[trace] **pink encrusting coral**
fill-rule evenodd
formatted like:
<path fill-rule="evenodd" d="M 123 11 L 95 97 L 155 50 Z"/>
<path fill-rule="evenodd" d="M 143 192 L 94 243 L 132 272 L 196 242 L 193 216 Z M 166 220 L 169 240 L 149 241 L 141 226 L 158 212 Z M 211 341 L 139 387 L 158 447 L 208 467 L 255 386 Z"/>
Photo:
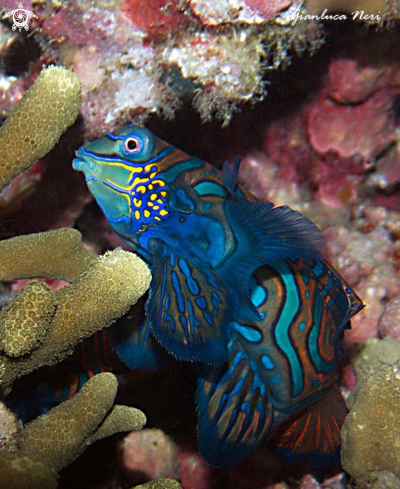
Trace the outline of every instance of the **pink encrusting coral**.
<path fill-rule="evenodd" d="M 132 474 L 131 477 L 134 481 L 135 474 L 139 475 L 139 479 L 145 477 L 149 480 L 165 477 L 180 479 L 180 474 L 177 447 L 173 440 L 160 430 L 156 429 L 146 429 L 139 432 L 132 432 L 124 438 L 119 447 L 121 460 L 121 465 L 124 471 Z"/>
<path fill-rule="evenodd" d="M 267 128 L 263 147 L 265 152 L 279 166 L 281 177 L 301 183 L 307 182 L 317 190 L 315 197 L 337 207 L 356 200 L 357 196 L 370 192 L 374 188 L 390 191 L 399 181 L 399 163 L 396 100 L 400 93 L 400 61 L 395 57 L 387 60 L 373 48 L 373 41 L 364 34 L 357 34 L 356 38 L 347 40 L 345 56 L 341 53 L 331 61 L 320 90 L 314 97 L 289 116 L 273 121 Z M 387 50 L 397 42 L 395 37 L 390 34 L 377 34 L 376 42 L 381 41 Z M 367 45 L 366 51 L 360 51 L 364 41 Z M 371 170 L 375 171 L 366 178 Z"/>
<path fill-rule="evenodd" d="M 189 17 L 185 15 L 184 8 L 179 7 L 179 0 L 154 0 L 150 1 L 144 0 L 125 0 L 122 4 L 121 9 L 131 21 L 134 27 L 150 35 L 166 37 L 170 31 L 177 31 L 178 29 L 187 28 L 194 19 L 190 21 Z"/>

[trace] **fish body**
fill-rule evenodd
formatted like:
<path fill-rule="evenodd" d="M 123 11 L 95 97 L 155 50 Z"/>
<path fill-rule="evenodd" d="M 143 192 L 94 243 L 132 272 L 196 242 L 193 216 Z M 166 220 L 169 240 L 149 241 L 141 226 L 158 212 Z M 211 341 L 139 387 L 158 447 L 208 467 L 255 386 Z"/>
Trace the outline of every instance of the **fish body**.
<path fill-rule="evenodd" d="M 336 383 L 337 367 L 342 351 L 341 343 L 344 330 L 350 327 L 350 320 L 363 306 L 361 300 L 325 259 L 325 247 L 321 233 L 307 218 L 285 206 L 275 208 L 271 202 L 259 202 L 237 184 L 239 161 L 224 164 L 222 173 L 206 162 L 189 156 L 142 128 L 127 126 L 79 149 L 73 167 L 84 172 L 89 187 L 114 230 L 144 258 L 151 268 L 153 277 L 146 306 L 147 318 L 121 341 L 114 341 L 114 347 L 122 361 L 131 368 L 157 368 L 166 362 L 162 350 L 152 339 L 151 332 L 167 351 L 182 360 L 198 361 L 199 378 L 197 392 L 199 448 L 209 464 L 225 467 L 251 453 L 265 440 L 289 456 L 312 457 L 331 454 L 338 450 L 340 427 L 347 412 Z"/>
<path fill-rule="evenodd" d="M 227 339 L 228 324 L 232 320 L 261 320 L 260 316 L 250 299 L 248 291 L 253 272 L 265 263 L 281 259 L 313 258 L 322 259 L 325 253 L 325 245 L 321 233 L 315 225 L 299 213 L 285 206 L 275 207 L 270 202 L 260 203 L 236 184 L 238 163 L 233 167 L 226 162 L 222 172 L 200 159 L 191 157 L 169 144 L 159 139 L 146 129 L 130 125 L 123 128 L 81 148 L 73 162 L 73 167 L 84 172 L 89 187 L 116 233 L 147 261 L 152 270 L 152 280 L 147 308 L 148 321 L 153 334 L 168 351 L 180 359 L 220 363 L 228 358 Z"/>

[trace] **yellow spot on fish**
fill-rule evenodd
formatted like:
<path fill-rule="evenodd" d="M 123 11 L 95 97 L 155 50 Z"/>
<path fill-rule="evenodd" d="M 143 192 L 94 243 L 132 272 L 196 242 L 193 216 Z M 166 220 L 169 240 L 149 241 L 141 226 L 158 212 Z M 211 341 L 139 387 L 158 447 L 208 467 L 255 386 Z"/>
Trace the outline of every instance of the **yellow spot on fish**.
<path fill-rule="evenodd" d="M 145 183 L 149 182 L 149 178 L 142 178 L 136 177 L 134 181 L 131 184 L 130 188 L 133 189 L 138 185 L 140 185 L 142 183 L 146 184 Z"/>
<path fill-rule="evenodd" d="M 149 184 L 148 187 L 149 190 L 153 190 L 153 188 L 154 188 L 152 184 Z"/>
<path fill-rule="evenodd" d="M 155 177 L 157 173 L 158 172 L 154 172 L 150 174 L 150 177 L 151 179 Z"/>
<path fill-rule="evenodd" d="M 155 211 L 156 210 L 157 210 L 161 207 L 158 205 L 156 205 L 153 207 Z"/>
<path fill-rule="evenodd" d="M 144 194 L 146 191 L 146 190 L 145 186 L 141 185 L 138 187 L 137 187 L 136 191 Z"/>
<path fill-rule="evenodd" d="M 162 199 L 157 199 L 157 202 L 161 204 L 163 203 Z"/>
<path fill-rule="evenodd" d="M 153 203 L 149 201 L 147 204 L 147 206 L 152 207 L 153 207 L 154 204 Z"/>
<path fill-rule="evenodd" d="M 161 191 L 160 193 L 162 197 L 166 197 L 167 196 L 167 192 L 165 191 Z"/>
<path fill-rule="evenodd" d="M 165 187 L 165 185 L 166 185 L 164 181 L 159 179 L 156 179 L 155 181 L 154 179 L 152 183 L 155 184 L 157 184 L 161 186 L 161 187 Z"/>
<path fill-rule="evenodd" d="M 147 164 L 144 168 L 146 172 L 151 171 L 152 167 L 153 169 L 155 165 L 153 164 L 155 163 L 149 163 L 151 164 Z"/>
<path fill-rule="evenodd" d="M 164 209 L 161 209 L 159 213 L 161 216 L 164 216 L 168 214 L 168 211 Z"/>
<path fill-rule="evenodd" d="M 154 216 L 154 219 L 158 221 L 162 221 L 161 220 L 158 216 Z"/>
<path fill-rule="evenodd" d="M 139 210 L 135 210 L 135 218 L 136 220 L 140 220 L 141 216 Z"/>
<path fill-rule="evenodd" d="M 157 194 L 155 193 L 153 193 L 150 197 L 151 200 L 153 201 L 157 198 Z"/>
<path fill-rule="evenodd" d="M 140 200 L 136 198 L 133 199 L 133 200 L 136 207 L 141 207 L 142 203 L 142 200 Z"/>
<path fill-rule="evenodd" d="M 151 215 L 150 211 L 146 209 L 144 211 L 144 216 L 147 218 L 149 218 Z"/>

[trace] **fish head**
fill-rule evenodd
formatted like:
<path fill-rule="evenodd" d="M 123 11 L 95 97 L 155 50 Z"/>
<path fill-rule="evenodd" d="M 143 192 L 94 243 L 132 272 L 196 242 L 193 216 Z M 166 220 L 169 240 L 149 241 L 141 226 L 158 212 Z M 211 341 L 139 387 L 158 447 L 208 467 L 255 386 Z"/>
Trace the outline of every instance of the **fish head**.
<path fill-rule="evenodd" d="M 166 192 L 162 190 L 166 183 L 157 178 L 159 171 L 159 156 L 167 145 L 148 130 L 134 125 L 130 125 L 121 128 L 112 133 L 107 133 L 103 138 L 89 143 L 79 149 L 73 162 L 73 168 L 84 173 L 89 189 L 94 196 L 110 223 L 129 222 L 133 219 L 137 221 L 150 219 L 155 212 L 154 207 L 158 213 L 158 219 L 162 218 L 166 211 L 162 211 Z M 150 200 L 151 208 L 147 205 Z"/>

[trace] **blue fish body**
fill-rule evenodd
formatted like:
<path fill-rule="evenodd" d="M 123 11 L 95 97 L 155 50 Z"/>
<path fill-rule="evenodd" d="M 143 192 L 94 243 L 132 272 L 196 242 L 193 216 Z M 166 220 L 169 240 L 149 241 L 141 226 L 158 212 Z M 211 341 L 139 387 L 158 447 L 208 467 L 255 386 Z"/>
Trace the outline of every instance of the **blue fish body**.
<path fill-rule="evenodd" d="M 275 207 L 269 202 L 258 202 L 236 184 L 238 163 L 233 167 L 226 162 L 222 172 L 202 160 L 191 157 L 153 135 L 150 131 L 132 125 L 123 128 L 81 148 L 73 162 L 73 168 L 84 172 L 88 186 L 116 233 L 147 261 L 152 270 L 152 281 L 146 309 L 150 327 L 154 335 L 167 350 L 179 359 L 203 361 L 209 363 L 222 363 L 228 359 L 228 326 L 231 321 L 258 321 L 262 318 L 249 297 L 249 285 L 254 271 L 263 264 L 278 260 L 305 258 L 323 259 L 325 252 L 324 240 L 318 228 L 301 214 L 285 206 Z"/>
<path fill-rule="evenodd" d="M 321 233 L 310 221 L 291 209 L 257 201 L 236 183 L 239 166 L 238 159 L 232 165 L 225 163 L 222 172 L 203 161 L 189 156 L 141 128 L 129 125 L 79 149 L 73 164 L 75 169 L 83 171 L 90 189 L 115 231 L 145 259 L 151 268 L 153 277 L 146 307 L 147 318 L 122 341 L 113 340 L 113 346 L 128 368 L 160 368 L 166 360 L 151 332 L 167 351 L 180 359 L 198 361 L 199 380 L 197 390 L 199 445 L 201 453 L 210 464 L 223 467 L 236 462 L 256 449 L 262 442 L 270 442 L 280 451 L 293 459 L 329 455 L 338 450 L 340 427 L 347 411 L 336 384 L 336 370 L 342 351 L 341 342 L 344 330 L 350 327 L 350 319 L 363 307 L 361 301 L 329 263 L 324 260 L 325 250 Z"/>

